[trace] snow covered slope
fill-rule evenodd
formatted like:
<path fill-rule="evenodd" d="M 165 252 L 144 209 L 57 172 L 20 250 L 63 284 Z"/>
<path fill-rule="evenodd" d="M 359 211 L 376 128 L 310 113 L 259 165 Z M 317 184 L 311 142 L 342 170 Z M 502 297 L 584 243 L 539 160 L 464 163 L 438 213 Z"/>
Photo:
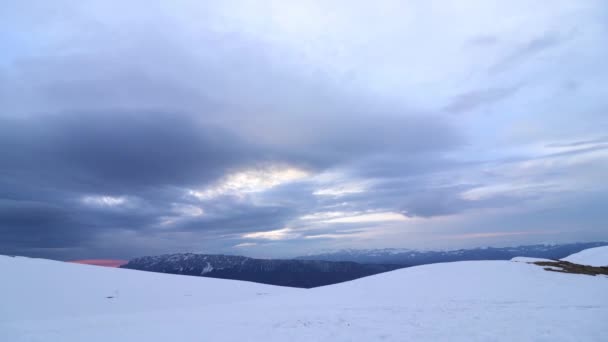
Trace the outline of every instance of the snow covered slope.
<path fill-rule="evenodd" d="M 77 317 L 84 315 L 113 314 L 172 309 L 195 308 L 218 304 L 223 305 L 273 294 L 297 292 L 297 289 L 233 281 L 182 276 L 178 277 L 170 275 L 78 264 L 67 263 L 42 259 L 0 256 L 0 294 L 2 298 L 0 305 L 0 322 L 7 320 L 38 319 Z M 0 341 L 6 341 L 0 336 Z"/>
<path fill-rule="evenodd" d="M 608 246 L 602 246 L 604 247 L 599 247 L 587 249 L 582 251 L 578 253 L 573 254 L 561 260 L 563 260 L 578 264 L 594 266 L 600 267 L 603 266 L 608 266 Z"/>
<path fill-rule="evenodd" d="M 101 342 L 116 341 L 360 341 L 604 341 L 608 333 L 608 277 L 549 272 L 538 266 L 522 262 L 500 261 L 476 261 L 429 265 L 398 270 L 345 283 L 308 290 L 279 288 L 245 282 L 167 275 L 19 258 L 0 258 L 0 271 L 3 277 L 0 287 L 4 302 L 0 306 L 0 341 L 43 341 L 48 342 L 97 341 Z"/>

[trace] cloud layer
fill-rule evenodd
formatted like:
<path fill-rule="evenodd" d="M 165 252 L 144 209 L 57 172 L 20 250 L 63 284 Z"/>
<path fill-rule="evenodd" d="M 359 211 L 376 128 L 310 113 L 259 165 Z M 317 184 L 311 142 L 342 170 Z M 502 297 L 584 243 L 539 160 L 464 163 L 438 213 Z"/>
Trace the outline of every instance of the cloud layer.
<path fill-rule="evenodd" d="M 194 1 L 136 2 L 93 1 L 56 1 L 51 5 L 35 1 L 16 1 L 5 5 L 0 16 L 2 50 L 0 64 L 0 253 L 68 259 L 118 258 L 177 251 L 237 253 L 258 256 L 290 256 L 325 249 L 375 247 L 444 248 L 497 244 L 608 239 L 604 209 L 608 196 L 605 176 L 608 172 L 608 93 L 606 86 L 608 50 L 603 43 L 608 32 L 605 4 L 601 1 L 539 3 L 534 1 L 443 1 L 333 2 L 313 1 L 304 3 L 228 1 L 212 5 Z"/>

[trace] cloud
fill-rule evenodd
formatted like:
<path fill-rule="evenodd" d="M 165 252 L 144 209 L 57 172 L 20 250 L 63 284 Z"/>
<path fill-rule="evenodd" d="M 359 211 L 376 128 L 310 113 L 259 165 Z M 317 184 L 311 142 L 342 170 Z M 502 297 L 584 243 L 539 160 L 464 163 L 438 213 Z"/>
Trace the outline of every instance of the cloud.
<path fill-rule="evenodd" d="M 257 243 L 246 242 L 244 243 L 240 243 L 236 245 L 232 246 L 235 248 L 241 248 L 257 246 Z"/>
<path fill-rule="evenodd" d="M 352 238 L 352 234 L 345 233 L 343 234 L 327 234 L 309 235 L 305 236 L 305 239 L 337 239 Z"/>
<path fill-rule="evenodd" d="M 94 0 L 83 4 L 60 0 L 52 5 L 13 2 L 0 12 L 5 50 L 0 59 L 0 252 L 65 259 L 116 258 L 181 251 L 234 252 L 284 256 L 326 248 L 438 244 L 444 239 L 455 245 L 468 241 L 441 238 L 453 234 L 504 232 L 505 217 L 489 218 L 509 211 L 529 227 L 582 222 L 588 227 L 578 236 L 592 236 L 606 219 L 596 212 L 562 217 L 555 208 L 583 208 L 592 198 L 603 199 L 606 168 L 605 113 L 605 20 L 597 16 L 606 6 L 600 1 L 541 4 L 532 1 L 514 2 L 491 1 L 457 6 L 398 1 L 379 4 L 327 2 L 252 4 L 244 2 L 208 3 L 180 1 L 150 7 L 144 0 L 120 4 Z M 576 94 L 564 91 L 563 85 L 577 83 Z M 517 235 L 517 241 L 533 241 L 535 235 Z M 552 218 L 533 214 L 534 210 L 552 212 Z M 372 20 L 373 28 L 360 23 Z"/>
<path fill-rule="evenodd" d="M 298 238 L 301 235 L 295 232 L 290 228 L 283 228 L 277 230 L 257 232 L 243 234 L 242 237 L 246 239 L 252 239 L 273 240 L 282 240 Z"/>
<path fill-rule="evenodd" d="M 602 145 L 605 143 L 608 143 L 608 137 L 600 137 L 600 138 L 578 141 L 562 143 L 551 143 L 546 145 L 546 147 L 553 148 L 562 148 L 583 147 L 589 147 L 593 146 Z"/>
<path fill-rule="evenodd" d="M 562 43 L 565 37 L 559 35 L 554 33 L 549 33 L 532 39 L 516 47 L 512 53 L 506 56 L 501 60 L 492 66 L 489 71 L 492 73 L 497 73 L 502 72 L 539 54 Z"/>
<path fill-rule="evenodd" d="M 517 86 L 497 88 L 491 88 L 473 91 L 462 94 L 453 99 L 451 103 L 443 109 L 449 112 L 456 113 L 465 112 L 486 105 L 490 105 L 513 95 L 523 86 L 518 85 Z"/>
<path fill-rule="evenodd" d="M 461 194 L 462 198 L 471 201 L 475 201 L 493 198 L 499 196 L 522 197 L 527 197 L 536 195 L 542 192 L 549 191 L 554 187 L 550 184 L 533 184 L 525 183 L 523 184 L 495 184 L 488 186 L 477 187 L 466 191 Z"/>
<path fill-rule="evenodd" d="M 194 184 L 217 177 L 227 168 L 246 162 L 248 147 L 233 136 L 220 129 L 199 124 L 196 117 L 173 113 L 123 112 L 98 112 L 49 114 L 35 118 L 2 119 L 0 139 L 3 146 L 13 146 L 19 153 L 8 152 L 1 165 L 8 174 L 16 174 L 25 169 L 31 170 L 42 163 L 46 164 L 47 178 L 57 186 L 76 187 L 81 190 L 98 190 L 103 187 L 110 197 L 116 191 L 135 192 L 149 186 Z M 37 181 L 27 179 L 28 174 L 19 177 L 24 181 Z M 29 138 L 25 132 L 32 134 Z"/>
<path fill-rule="evenodd" d="M 500 40 L 497 36 L 493 35 L 480 35 L 478 36 L 473 38 L 468 41 L 469 44 L 473 46 L 478 46 L 482 47 L 489 46 L 497 44 Z"/>
<path fill-rule="evenodd" d="M 227 195 L 233 195 L 240 196 L 249 193 L 261 192 L 283 184 L 293 182 L 308 177 L 308 172 L 292 167 L 268 166 L 254 169 L 250 169 L 229 174 L 222 179 L 217 183 L 201 191 L 192 190 L 188 193 L 199 199 L 204 200 L 212 199 L 218 196 Z"/>
<path fill-rule="evenodd" d="M 451 239 L 476 239 L 491 238 L 504 237 L 515 236 L 538 235 L 549 234 L 553 234 L 556 232 L 549 232 L 527 231 L 516 231 L 514 232 L 499 232 L 477 233 L 473 233 L 456 235 L 448 237 Z"/>
<path fill-rule="evenodd" d="M 124 197 L 102 196 L 86 196 L 82 198 L 82 202 L 87 205 L 105 207 L 113 207 L 123 205 L 128 201 Z"/>
<path fill-rule="evenodd" d="M 349 216 L 347 215 L 343 217 L 333 218 L 323 221 L 329 223 L 364 223 L 375 222 L 398 221 L 407 221 L 407 217 L 402 214 L 391 212 L 380 212 L 378 213 L 372 213 L 360 214 Z"/>

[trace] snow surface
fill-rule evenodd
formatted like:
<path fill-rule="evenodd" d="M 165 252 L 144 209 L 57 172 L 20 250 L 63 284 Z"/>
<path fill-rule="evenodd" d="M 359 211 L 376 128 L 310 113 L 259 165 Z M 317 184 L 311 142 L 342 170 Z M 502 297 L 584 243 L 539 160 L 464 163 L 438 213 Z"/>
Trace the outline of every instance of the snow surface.
<path fill-rule="evenodd" d="M 479 261 L 446 263 L 407 268 L 340 284 L 308 290 L 286 288 L 236 281 L 159 274 L 65 263 L 36 259 L 0 257 L 0 295 L 0 341 L 90 342 L 127 341 L 359 341 L 605 341 L 608 334 L 608 277 L 549 272 L 538 266 L 521 262 L 501 261 Z"/>
<path fill-rule="evenodd" d="M 602 266 L 608 266 L 608 246 L 603 246 L 601 247 L 591 248 L 582 251 L 578 253 L 573 254 L 563 259 L 562 260 L 578 264 L 593 266 L 601 267 Z"/>
<path fill-rule="evenodd" d="M 7 320 L 62 318 L 83 317 L 83 315 L 114 314 L 190 308 L 198 308 L 211 305 L 224 305 L 251 299 L 261 296 L 291 292 L 298 292 L 299 289 L 228 280 L 173 275 L 69 263 L 41 259 L 0 256 L 0 273 L 2 277 L 0 284 L 0 293 L 3 297 L 0 306 L 0 322 Z M 4 341 L 0 333 L 0 341 Z"/>

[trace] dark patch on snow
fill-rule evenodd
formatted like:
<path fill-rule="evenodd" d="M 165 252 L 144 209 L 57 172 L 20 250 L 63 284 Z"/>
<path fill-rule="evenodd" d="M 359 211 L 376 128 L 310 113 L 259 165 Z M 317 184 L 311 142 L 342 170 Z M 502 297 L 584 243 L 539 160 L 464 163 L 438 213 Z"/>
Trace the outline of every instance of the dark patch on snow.
<path fill-rule="evenodd" d="M 545 261 L 533 262 L 533 264 L 540 266 L 545 266 L 544 270 L 555 272 L 581 274 L 596 276 L 597 275 L 608 275 L 608 267 L 599 267 L 586 265 L 582 265 L 560 260 L 554 261 Z"/>

